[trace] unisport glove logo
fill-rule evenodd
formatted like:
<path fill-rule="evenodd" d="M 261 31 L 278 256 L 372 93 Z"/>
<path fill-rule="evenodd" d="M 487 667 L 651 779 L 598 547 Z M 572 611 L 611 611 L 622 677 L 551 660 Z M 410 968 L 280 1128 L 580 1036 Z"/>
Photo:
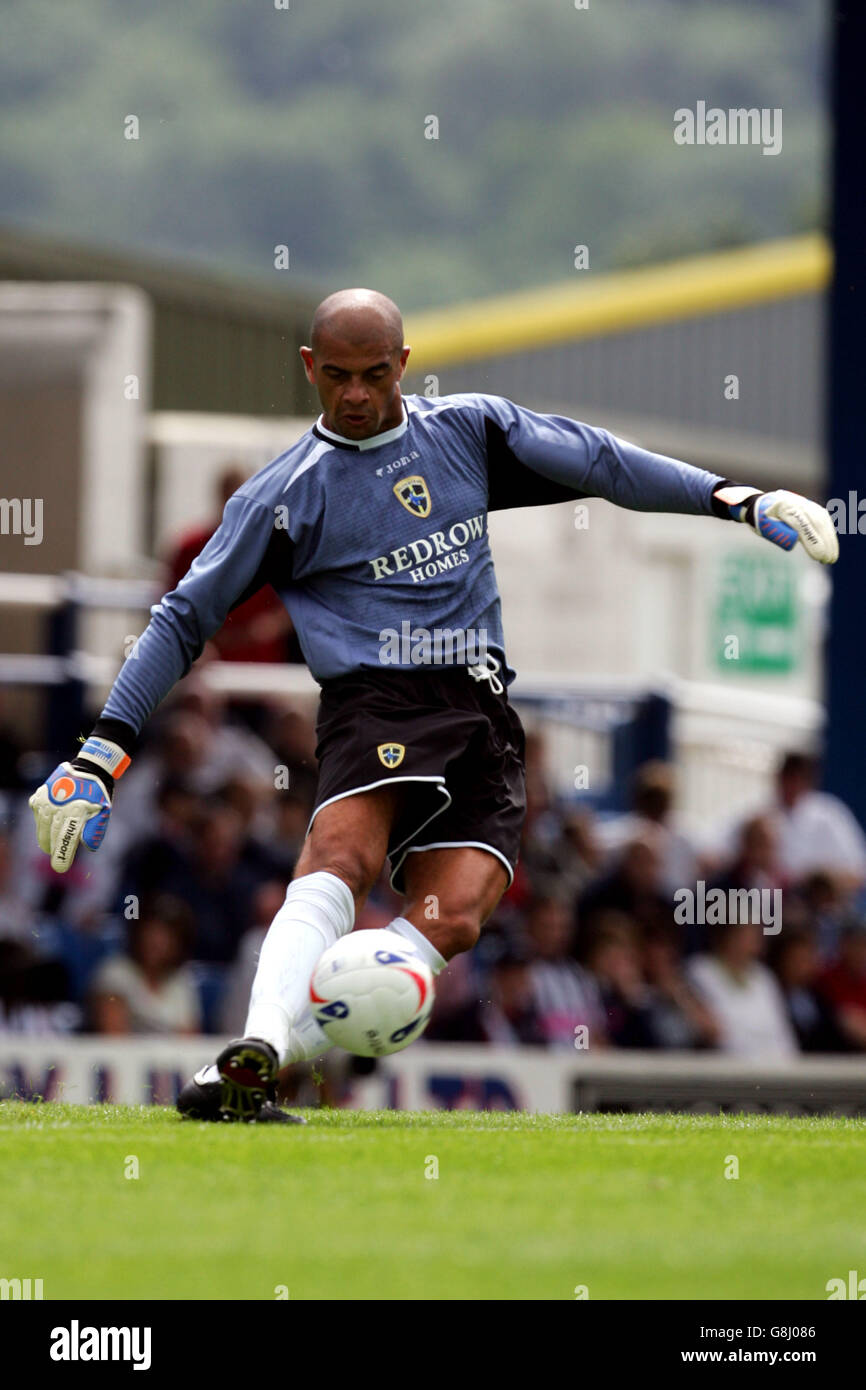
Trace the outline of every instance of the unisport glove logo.
<path fill-rule="evenodd" d="M 79 827 L 78 822 L 74 820 L 70 820 L 67 826 L 64 834 L 56 851 L 56 857 L 62 863 L 66 862 L 71 844 L 75 841 Z"/>
<path fill-rule="evenodd" d="M 57 779 L 50 787 L 49 792 L 51 799 L 56 803 L 61 804 L 67 801 L 75 794 L 76 788 L 76 784 L 74 780 L 66 775 Z"/>

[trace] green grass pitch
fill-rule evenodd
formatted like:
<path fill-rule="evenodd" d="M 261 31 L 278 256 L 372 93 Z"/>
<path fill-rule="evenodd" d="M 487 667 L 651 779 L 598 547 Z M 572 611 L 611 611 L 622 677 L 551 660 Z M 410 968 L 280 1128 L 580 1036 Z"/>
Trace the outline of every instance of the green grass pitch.
<path fill-rule="evenodd" d="M 42 1278 L 45 1299 L 273 1299 L 285 1288 L 290 1299 L 574 1299 L 581 1285 L 592 1299 L 826 1299 L 826 1282 L 856 1269 L 866 1276 L 866 1124 L 855 1119 L 663 1115 L 619 1116 L 309 1111 L 307 1127 L 220 1126 L 182 1122 L 162 1108 L 0 1103 L 0 1278 Z"/>

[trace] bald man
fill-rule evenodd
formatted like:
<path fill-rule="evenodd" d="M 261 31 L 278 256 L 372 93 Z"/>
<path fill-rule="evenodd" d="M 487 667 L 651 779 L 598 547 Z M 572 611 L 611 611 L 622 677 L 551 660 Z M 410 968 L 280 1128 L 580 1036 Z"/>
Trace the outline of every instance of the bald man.
<path fill-rule="evenodd" d="M 824 508 L 788 492 L 764 494 L 670 458 L 651 454 L 601 430 L 562 417 L 540 416 L 499 397 L 472 394 L 433 398 L 402 395 L 400 384 L 409 354 L 397 305 L 377 291 L 351 288 L 330 296 L 316 309 L 302 363 L 321 400 L 322 414 L 306 436 L 239 488 L 226 505 L 221 526 L 177 588 L 163 599 L 113 687 L 99 722 L 73 762 L 62 764 L 32 798 L 40 844 L 59 873 L 69 867 L 79 843 L 96 850 L 105 832 L 115 781 L 128 766 L 141 726 L 236 605 L 270 581 L 288 608 L 309 667 L 321 686 L 318 733 L 319 786 L 311 825 L 290 886 L 262 946 L 244 1037 L 233 1042 L 183 1089 L 180 1113 L 201 1118 L 289 1122 L 292 1118 L 271 1102 L 278 1067 L 320 1054 L 329 1044 L 310 1008 L 310 978 L 321 953 L 348 932 L 388 856 L 393 887 L 405 897 L 401 914 L 389 925 L 404 949 L 419 954 L 437 974 L 454 954 L 469 950 L 514 875 L 525 806 L 523 730 L 506 693 L 514 674 L 506 659 L 499 600 L 486 528 L 489 511 L 593 496 L 625 507 L 739 520 L 788 550 L 799 538 L 812 558 L 830 564 L 837 554 L 836 533 Z"/>

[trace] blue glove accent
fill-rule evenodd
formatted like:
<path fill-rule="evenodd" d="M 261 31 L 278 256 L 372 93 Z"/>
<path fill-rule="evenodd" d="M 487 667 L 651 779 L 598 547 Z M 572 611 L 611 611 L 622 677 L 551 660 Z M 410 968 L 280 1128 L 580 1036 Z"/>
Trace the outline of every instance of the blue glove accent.
<path fill-rule="evenodd" d="M 780 521 L 766 514 L 773 501 L 776 494 L 766 493 L 757 498 L 755 502 L 753 525 L 758 534 L 774 543 L 786 551 L 792 550 L 798 541 L 798 534 L 795 529 Z"/>
<path fill-rule="evenodd" d="M 109 821 L 111 808 L 110 804 L 88 821 L 82 833 L 82 842 L 88 850 L 95 851 L 99 848 L 105 835 Z"/>

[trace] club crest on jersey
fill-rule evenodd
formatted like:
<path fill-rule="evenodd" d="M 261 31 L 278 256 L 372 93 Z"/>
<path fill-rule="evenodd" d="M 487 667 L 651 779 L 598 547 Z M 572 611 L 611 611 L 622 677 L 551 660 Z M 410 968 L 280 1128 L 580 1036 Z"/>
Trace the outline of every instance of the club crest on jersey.
<path fill-rule="evenodd" d="M 431 497 L 425 480 L 419 475 L 414 475 L 397 482 L 393 488 L 394 493 L 403 506 L 412 514 L 421 517 L 425 517 L 429 515 L 431 508 Z"/>
<path fill-rule="evenodd" d="M 387 743 L 378 745 L 377 750 L 379 759 L 387 769 L 392 770 L 399 766 L 403 759 L 405 752 L 405 746 L 398 743 Z"/>

